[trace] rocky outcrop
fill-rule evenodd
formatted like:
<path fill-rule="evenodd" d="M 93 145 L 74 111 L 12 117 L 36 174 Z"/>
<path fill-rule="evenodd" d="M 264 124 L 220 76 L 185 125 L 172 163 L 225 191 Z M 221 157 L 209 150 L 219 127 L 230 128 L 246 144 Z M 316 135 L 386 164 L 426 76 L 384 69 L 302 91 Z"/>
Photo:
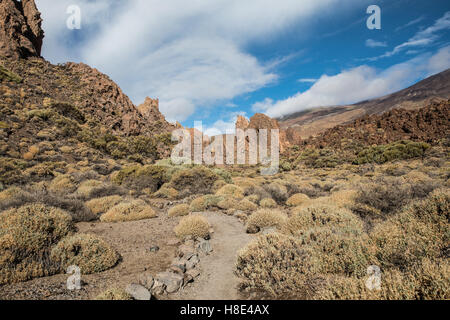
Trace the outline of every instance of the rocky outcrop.
<path fill-rule="evenodd" d="M 338 149 L 344 147 L 349 143 L 353 144 L 370 145 L 378 145 L 387 144 L 401 140 L 421 141 L 433 144 L 441 139 L 449 136 L 450 128 L 450 100 L 444 102 L 432 104 L 418 110 L 414 110 L 394 109 L 381 115 L 367 115 L 360 118 L 347 125 L 340 125 L 327 130 L 323 133 L 317 136 L 303 141 L 301 144 L 305 146 L 309 145 L 321 148 L 329 147 Z"/>
<path fill-rule="evenodd" d="M 237 118 L 236 125 L 235 124 L 236 129 L 240 129 L 244 130 L 248 128 L 249 124 L 249 120 L 242 116 L 238 116 Z"/>
<path fill-rule="evenodd" d="M 44 33 L 41 27 L 42 20 L 35 4 L 34 0 L 22 0 L 21 2 L 14 0 L 0 0 L 0 55 L 8 58 L 15 59 L 41 56 L 42 41 L 44 37 Z"/>

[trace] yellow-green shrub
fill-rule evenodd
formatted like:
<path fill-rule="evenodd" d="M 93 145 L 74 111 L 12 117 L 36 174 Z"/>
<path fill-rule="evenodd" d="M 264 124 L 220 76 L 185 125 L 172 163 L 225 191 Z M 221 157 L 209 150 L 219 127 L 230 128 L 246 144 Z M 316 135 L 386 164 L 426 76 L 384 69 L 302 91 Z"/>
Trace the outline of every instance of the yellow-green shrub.
<path fill-rule="evenodd" d="M 247 232 L 251 233 L 255 233 L 259 232 L 262 228 L 271 227 L 281 227 L 285 223 L 287 219 L 287 215 L 280 211 L 276 210 L 260 209 L 252 214 L 247 221 Z"/>
<path fill-rule="evenodd" d="M 276 202 L 273 199 L 269 198 L 265 198 L 260 201 L 260 206 L 263 208 L 276 208 L 277 206 Z"/>
<path fill-rule="evenodd" d="M 168 214 L 169 217 L 173 217 L 184 216 L 188 215 L 190 210 L 189 205 L 185 204 L 179 204 L 169 209 Z"/>
<path fill-rule="evenodd" d="M 361 231 L 363 230 L 363 222 L 349 210 L 328 204 L 314 204 L 307 207 L 293 208 L 291 216 L 283 227 L 283 231 L 291 235 L 300 235 L 312 228 L 325 227 L 335 227 L 348 228 Z"/>
<path fill-rule="evenodd" d="M 242 199 L 244 198 L 243 191 L 241 188 L 235 185 L 228 184 L 219 189 L 216 193 L 216 195 L 223 196 L 230 196 L 236 199 Z"/>
<path fill-rule="evenodd" d="M 108 244 L 103 240 L 93 235 L 83 234 L 76 234 L 76 235 L 65 238 L 54 247 L 51 252 L 51 259 L 60 265 L 64 270 L 71 265 L 75 265 L 81 269 L 82 274 L 90 274 L 104 271 L 116 265 L 120 257 L 118 253 Z"/>
<path fill-rule="evenodd" d="M 190 216 L 183 217 L 179 223 L 174 229 L 174 231 L 178 237 L 183 239 L 188 236 L 206 238 L 209 234 L 210 226 L 206 218 L 202 216 L 198 215 L 188 215 Z"/>
<path fill-rule="evenodd" d="M 86 206 L 96 215 L 99 216 L 104 213 L 105 213 L 110 209 L 120 203 L 124 199 L 120 196 L 116 195 L 111 195 L 113 196 L 109 196 L 90 200 L 90 201 L 86 202 Z"/>
<path fill-rule="evenodd" d="M 83 197 L 89 197 L 89 196 L 93 190 L 102 186 L 103 184 L 103 182 L 96 180 L 87 180 L 82 182 L 76 191 L 77 194 Z"/>
<path fill-rule="evenodd" d="M 179 194 L 179 192 L 175 189 L 165 184 L 156 192 L 154 194 L 155 197 L 159 198 L 163 198 L 171 200 L 177 199 Z"/>
<path fill-rule="evenodd" d="M 184 196 L 194 194 L 206 194 L 211 193 L 214 183 L 219 180 L 219 176 L 209 169 L 201 166 L 197 166 L 197 167 L 180 170 L 173 174 L 172 178 L 170 182 L 171 186 L 180 192 L 180 196 Z"/>
<path fill-rule="evenodd" d="M 132 296 L 125 291 L 125 290 L 118 288 L 111 288 L 103 292 L 94 299 L 97 300 L 105 300 L 109 301 L 118 300 L 133 300 Z"/>
<path fill-rule="evenodd" d="M 310 198 L 306 195 L 299 193 L 297 194 L 295 194 L 288 198 L 287 202 L 286 200 L 286 205 L 289 206 L 293 207 L 298 206 L 310 200 Z"/>
<path fill-rule="evenodd" d="M 66 194 L 74 192 L 77 188 L 74 182 L 74 179 L 69 175 L 60 175 L 55 178 L 52 181 L 49 186 L 49 190 L 54 193 L 61 194 Z"/>
<path fill-rule="evenodd" d="M 59 271 L 59 267 L 47 259 L 51 247 L 64 237 L 75 230 L 70 214 L 62 210 L 36 203 L 5 211 L 0 214 L 0 284 L 24 281 L 37 277 L 52 275 Z"/>
<path fill-rule="evenodd" d="M 240 201 L 237 206 L 237 209 L 243 211 L 254 211 L 258 209 L 258 207 L 256 204 L 252 202 L 247 199 L 244 199 Z"/>
<path fill-rule="evenodd" d="M 157 216 L 155 211 L 148 205 L 143 200 L 137 199 L 139 200 L 131 200 L 125 201 L 113 207 L 100 217 L 100 220 L 104 222 L 116 222 L 133 221 L 146 219 L 153 218 Z"/>
<path fill-rule="evenodd" d="M 201 212 L 206 210 L 207 208 L 206 201 L 204 196 L 192 200 L 192 201 L 190 205 L 190 211 L 193 212 Z"/>

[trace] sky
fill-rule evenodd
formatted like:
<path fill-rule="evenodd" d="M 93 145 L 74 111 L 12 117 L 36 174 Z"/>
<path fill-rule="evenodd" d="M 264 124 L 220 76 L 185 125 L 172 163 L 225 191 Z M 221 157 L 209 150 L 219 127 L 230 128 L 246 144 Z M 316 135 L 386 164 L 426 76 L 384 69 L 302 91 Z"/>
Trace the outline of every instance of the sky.
<path fill-rule="evenodd" d="M 42 14 L 45 37 L 42 55 L 52 63 L 83 62 L 98 69 L 112 78 L 137 106 L 147 97 L 160 98 L 160 110 L 171 123 L 177 121 L 191 128 L 195 121 L 202 121 L 205 134 L 213 135 L 233 129 L 237 115 L 250 117 L 258 111 L 273 117 L 282 117 L 292 113 L 316 107 L 349 104 L 385 95 L 402 89 L 450 67 L 450 2 L 445 0 L 191 0 L 35 0 Z M 380 29 L 368 29 L 367 21 L 371 15 L 367 10 L 372 4 L 380 7 Z M 80 21 L 79 28 L 68 28 L 68 22 Z M 79 10 L 79 17 L 73 9 L 74 4 Z"/>

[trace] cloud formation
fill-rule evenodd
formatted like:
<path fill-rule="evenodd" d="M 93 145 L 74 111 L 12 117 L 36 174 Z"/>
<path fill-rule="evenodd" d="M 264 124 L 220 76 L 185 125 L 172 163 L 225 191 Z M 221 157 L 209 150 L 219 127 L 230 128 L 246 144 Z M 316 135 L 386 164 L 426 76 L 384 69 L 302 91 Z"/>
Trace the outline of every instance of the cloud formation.
<path fill-rule="evenodd" d="M 411 38 L 407 41 L 401 44 L 396 46 L 392 51 L 389 51 L 384 54 L 380 56 L 366 59 L 365 60 L 371 61 L 375 61 L 379 59 L 393 56 L 405 50 L 408 50 L 414 48 L 427 46 L 434 43 L 439 37 L 437 33 L 441 31 L 450 29 L 450 11 L 448 11 L 431 26 L 423 30 L 418 32 Z"/>
<path fill-rule="evenodd" d="M 63 62 L 68 59 L 87 63 L 106 73 L 119 84 L 135 103 L 141 103 L 147 95 L 160 98 L 161 110 L 169 119 L 182 121 L 201 107 L 206 107 L 259 89 L 277 80 L 274 61 L 260 61 L 245 50 L 252 43 L 269 40 L 287 28 L 297 26 L 304 31 L 310 19 L 318 14 L 336 14 L 330 8 L 346 9 L 357 0 L 282 0 L 278 1 L 260 0 L 217 0 L 213 1 L 197 0 L 193 1 L 177 0 L 166 1 L 160 0 L 100 1 L 78 0 L 36 0 L 43 15 L 46 38 L 43 53 L 51 62 Z M 82 11 L 82 29 L 74 32 L 66 29 L 64 10 L 71 4 L 79 5 Z"/>
<path fill-rule="evenodd" d="M 263 101 L 253 104 L 253 111 L 258 112 L 264 112 L 272 117 L 279 117 L 315 107 L 341 105 L 350 104 L 392 93 L 412 84 L 413 80 L 424 76 L 428 76 L 446 69 L 450 67 L 450 45 L 441 49 L 434 55 L 426 54 L 410 60 L 401 64 L 397 64 L 385 70 L 380 72 L 373 68 L 366 65 L 359 66 L 349 70 L 345 70 L 338 74 L 332 76 L 324 75 L 308 90 L 283 100 L 277 101 L 267 98 Z"/>

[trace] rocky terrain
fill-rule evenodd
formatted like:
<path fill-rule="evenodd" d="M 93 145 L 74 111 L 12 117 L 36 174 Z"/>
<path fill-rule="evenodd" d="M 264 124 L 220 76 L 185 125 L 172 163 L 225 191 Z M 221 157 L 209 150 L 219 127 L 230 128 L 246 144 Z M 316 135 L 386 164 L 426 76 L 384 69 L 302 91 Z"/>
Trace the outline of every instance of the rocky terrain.
<path fill-rule="evenodd" d="M 381 114 L 366 115 L 310 139 L 302 139 L 296 130 L 283 128 L 278 121 L 258 113 L 248 120 L 240 116 L 235 126 L 239 129 L 280 129 L 280 143 L 283 151 L 279 173 L 263 176 L 259 165 L 211 166 L 173 163 L 169 157 L 172 146 L 170 132 L 182 126 L 169 124 L 159 110 L 158 100 L 148 98 L 138 107 L 104 74 L 83 64 L 52 65 L 40 56 L 43 37 L 40 16 L 33 1 L 1 0 L 0 8 L 0 300 L 60 300 L 280 299 L 450 299 L 449 228 L 450 213 L 449 100 L 422 106 L 416 110 L 395 109 Z M 378 288 L 377 281 L 376 267 L 382 275 Z"/>

